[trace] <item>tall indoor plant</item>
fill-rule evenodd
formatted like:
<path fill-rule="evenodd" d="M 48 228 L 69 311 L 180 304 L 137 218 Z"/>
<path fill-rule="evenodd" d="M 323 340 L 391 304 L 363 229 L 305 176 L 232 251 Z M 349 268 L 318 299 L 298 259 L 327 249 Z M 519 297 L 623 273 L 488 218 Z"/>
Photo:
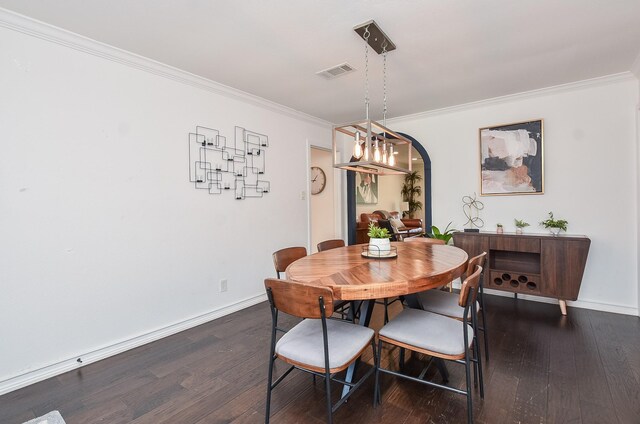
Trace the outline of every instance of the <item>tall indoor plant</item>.
<path fill-rule="evenodd" d="M 422 188 L 418 184 L 422 179 L 422 177 L 416 170 L 405 175 L 404 181 L 401 193 L 405 201 L 409 202 L 408 216 L 413 219 L 415 211 L 421 210 L 423 206 L 421 201 L 417 200 L 416 197 L 422 195 Z"/>

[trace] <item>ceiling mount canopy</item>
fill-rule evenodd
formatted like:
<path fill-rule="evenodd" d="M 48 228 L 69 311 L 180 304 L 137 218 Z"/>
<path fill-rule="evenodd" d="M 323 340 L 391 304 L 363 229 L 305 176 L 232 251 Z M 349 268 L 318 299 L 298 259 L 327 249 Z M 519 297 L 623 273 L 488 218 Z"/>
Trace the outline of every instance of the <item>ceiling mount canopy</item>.
<path fill-rule="evenodd" d="M 363 38 L 368 45 L 378 54 L 382 54 L 385 49 L 385 43 L 386 45 L 386 53 L 396 49 L 396 46 L 377 24 L 373 19 L 358 26 L 354 27 L 354 31 Z M 365 38 L 365 33 L 368 28 L 369 34 L 368 38 Z"/>
<path fill-rule="evenodd" d="M 373 20 L 371 20 L 355 27 L 354 31 L 360 35 L 365 42 L 365 95 L 364 99 L 366 116 L 365 120 L 336 126 L 333 129 L 333 147 L 334 167 L 342 169 L 380 175 L 410 173 L 412 165 L 411 156 L 411 141 L 405 137 L 391 130 L 386 127 L 387 103 L 387 52 L 397 49 L 395 45 Z M 378 53 L 383 55 L 383 124 L 369 119 L 369 80 L 368 76 L 369 52 L 369 46 Z M 344 139 L 340 134 L 346 134 L 353 142 L 353 148 L 351 162 L 342 162 L 339 157 L 338 143 Z"/>

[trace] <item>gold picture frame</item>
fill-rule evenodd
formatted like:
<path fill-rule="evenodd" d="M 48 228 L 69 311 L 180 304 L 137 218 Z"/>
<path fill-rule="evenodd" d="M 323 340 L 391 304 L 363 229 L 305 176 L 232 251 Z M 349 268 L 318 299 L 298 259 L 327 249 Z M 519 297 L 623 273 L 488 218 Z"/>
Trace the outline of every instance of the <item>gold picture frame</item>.
<path fill-rule="evenodd" d="M 479 129 L 480 164 L 480 192 L 481 196 L 506 195 L 521 195 L 544 194 L 544 124 L 543 119 L 532 120 L 491 126 Z"/>

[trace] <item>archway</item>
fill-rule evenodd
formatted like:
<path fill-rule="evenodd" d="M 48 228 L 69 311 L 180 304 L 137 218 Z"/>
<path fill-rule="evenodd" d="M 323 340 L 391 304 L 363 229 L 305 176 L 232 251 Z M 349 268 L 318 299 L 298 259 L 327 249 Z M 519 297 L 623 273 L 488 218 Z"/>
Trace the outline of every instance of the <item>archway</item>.
<path fill-rule="evenodd" d="M 413 146 L 420 155 L 422 159 L 424 167 L 423 173 L 424 177 L 424 185 L 423 189 L 424 197 L 424 203 L 423 207 L 425 224 L 425 227 L 428 231 L 432 225 L 432 204 L 431 199 L 432 195 L 431 178 L 431 160 L 425 148 L 413 137 L 399 131 L 399 134 L 411 140 Z M 347 171 L 347 211 L 348 233 L 348 245 L 356 244 L 356 224 L 357 218 L 356 214 L 355 171 Z M 355 162 L 355 157 L 350 160 Z"/>

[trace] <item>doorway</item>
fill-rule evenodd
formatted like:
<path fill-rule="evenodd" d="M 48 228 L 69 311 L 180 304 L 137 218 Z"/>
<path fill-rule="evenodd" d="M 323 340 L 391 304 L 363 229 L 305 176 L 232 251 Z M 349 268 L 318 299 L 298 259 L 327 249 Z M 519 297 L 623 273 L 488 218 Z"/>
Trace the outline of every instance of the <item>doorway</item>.
<path fill-rule="evenodd" d="M 311 168 L 310 177 L 310 253 L 315 253 L 317 250 L 317 244 L 322 241 L 337 238 L 335 187 L 335 181 L 332 152 L 328 149 L 310 146 L 310 164 Z"/>
<path fill-rule="evenodd" d="M 426 231 L 430 231 L 432 224 L 432 201 L 431 172 L 431 160 L 425 148 L 414 138 L 404 133 L 398 132 L 403 136 L 411 140 L 413 147 L 419 156 L 418 161 L 414 162 L 412 167 L 414 171 L 418 170 L 422 175 L 422 181 L 420 182 L 422 187 L 422 210 L 416 215 L 423 218 L 423 223 Z M 356 227 L 358 218 L 356 202 L 356 172 L 351 171 L 347 171 L 347 207 L 348 245 L 356 244 Z M 379 209 L 372 205 L 373 209 L 369 212 Z M 356 159 L 352 157 L 352 162 Z"/>

